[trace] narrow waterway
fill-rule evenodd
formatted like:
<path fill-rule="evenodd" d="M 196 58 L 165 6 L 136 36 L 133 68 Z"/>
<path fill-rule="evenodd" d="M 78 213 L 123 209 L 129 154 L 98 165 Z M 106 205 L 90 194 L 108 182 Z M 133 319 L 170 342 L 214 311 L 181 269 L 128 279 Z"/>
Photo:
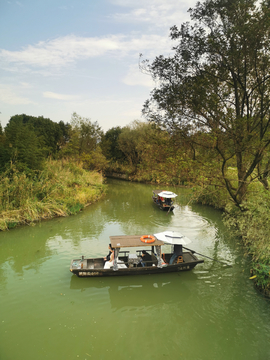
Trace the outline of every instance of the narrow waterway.
<path fill-rule="evenodd" d="M 188 204 L 189 191 L 179 188 L 165 188 L 178 193 L 177 205 L 173 213 L 166 214 L 154 206 L 151 200 L 152 186 L 108 179 L 108 192 L 106 197 L 76 216 L 56 219 L 39 223 L 32 227 L 25 226 L 0 234 L 0 360 L 73 360 L 77 359 L 112 360 L 142 359 L 225 360 L 270 360 L 270 302 L 254 289 L 249 270 L 249 263 L 240 244 L 229 237 L 221 221 L 221 213 L 209 207 Z M 218 262 L 207 259 L 192 271 L 169 274 L 106 278 L 78 278 L 69 272 L 70 259 L 83 255 L 93 257 L 106 255 L 110 235 L 155 233 L 167 230 L 179 231 L 193 240 L 189 247 L 206 256 L 228 263 L 233 266 L 225 266 Z"/>

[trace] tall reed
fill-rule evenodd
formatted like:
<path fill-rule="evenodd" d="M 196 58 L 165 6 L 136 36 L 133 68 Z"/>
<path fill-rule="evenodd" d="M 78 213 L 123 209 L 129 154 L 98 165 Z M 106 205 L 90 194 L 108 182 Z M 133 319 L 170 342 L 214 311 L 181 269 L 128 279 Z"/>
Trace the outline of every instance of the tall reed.
<path fill-rule="evenodd" d="M 67 216 L 71 214 L 75 214 L 86 206 L 96 201 L 104 194 L 106 187 L 103 183 L 103 179 L 102 175 L 94 171 L 89 172 L 83 169 L 81 164 L 64 161 L 48 160 L 44 170 L 36 173 L 31 176 L 25 174 L 18 171 L 16 165 L 12 164 L 5 172 L 0 175 L 0 230 L 6 230 L 21 224 L 32 224 L 36 221 L 61 216 Z"/>

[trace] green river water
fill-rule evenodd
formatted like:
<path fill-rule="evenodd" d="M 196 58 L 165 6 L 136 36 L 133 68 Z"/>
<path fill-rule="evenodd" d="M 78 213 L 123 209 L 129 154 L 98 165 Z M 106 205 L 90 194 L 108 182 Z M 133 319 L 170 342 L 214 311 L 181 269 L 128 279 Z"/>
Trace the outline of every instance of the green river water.
<path fill-rule="evenodd" d="M 188 205 L 188 191 L 180 188 L 165 188 L 178 193 L 177 205 L 173 213 L 167 214 L 155 207 L 151 200 L 153 186 L 108 179 L 108 192 L 106 197 L 76 216 L 45 221 L 32 226 L 25 226 L 0 234 L 0 360 L 85 360 L 172 359 L 195 360 L 270 360 L 270 301 L 258 293 L 249 277 L 249 261 L 244 256 L 244 251 L 235 239 L 230 239 L 221 221 L 221 214 L 212 208 L 196 205 Z M 78 278 L 69 272 L 70 259 L 82 256 L 95 257 L 107 255 L 110 235 L 133 234 L 149 234 L 166 230 L 179 231 L 193 240 L 189 247 L 202 254 L 229 263 L 230 267 L 208 259 L 191 271 L 169 274 L 104 278 Z"/>

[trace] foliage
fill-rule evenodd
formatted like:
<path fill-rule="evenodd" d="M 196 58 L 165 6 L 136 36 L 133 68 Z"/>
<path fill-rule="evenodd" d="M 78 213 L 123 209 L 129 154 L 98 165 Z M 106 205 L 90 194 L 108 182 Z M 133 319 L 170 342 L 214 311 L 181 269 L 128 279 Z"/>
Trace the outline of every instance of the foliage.
<path fill-rule="evenodd" d="M 269 241 L 270 225 L 270 220 L 269 216 L 270 210 L 270 196 L 269 192 L 265 190 L 259 182 L 253 184 L 248 195 L 248 200 L 241 205 L 241 210 L 231 205 L 228 205 L 224 217 L 225 224 L 229 226 L 232 229 L 236 236 L 241 237 L 242 240 L 252 258 L 253 273 L 256 275 L 256 283 L 264 288 L 268 287 L 270 291 L 270 279 L 268 270 L 270 266 L 270 245 Z"/>
<path fill-rule="evenodd" d="M 70 155 L 79 158 L 82 153 L 89 153 L 95 150 L 97 146 L 101 139 L 102 131 L 100 127 L 97 122 L 92 123 L 90 119 L 81 117 L 81 116 L 74 112 L 71 117 L 69 132 L 69 141 L 61 152 L 65 155 Z"/>
<path fill-rule="evenodd" d="M 22 171 L 27 171 L 27 169 L 34 170 L 40 170 L 42 169 L 45 156 L 42 146 L 31 125 L 25 124 L 24 125 L 23 118 L 19 116 L 14 116 L 7 125 L 5 129 L 5 140 L 4 147 L 6 151 L 6 156 L 8 160 L 14 163 L 17 163 L 18 168 Z"/>
<path fill-rule="evenodd" d="M 57 216 L 65 216 L 76 213 L 86 206 L 100 198 L 105 191 L 105 187 L 102 183 L 102 176 L 96 172 L 90 172 L 83 169 L 81 164 L 74 163 L 67 161 L 54 161 L 46 161 L 44 169 L 31 178 L 24 173 L 19 171 L 15 165 L 11 165 L 0 177 L 0 230 L 5 230 L 20 224 L 27 224 L 32 223 L 41 219 L 50 218 Z"/>
<path fill-rule="evenodd" d="M 97 122 L 92 123 L 89 118 L 84 118 L 74 112 L 72 115 L 71 120 L 68 136 L 69 140 L 62 148 L 59 154 L 60 158 L 68 159 L 69 158 L 79 162 L 82 162 L 85 169 L 93 169 L 101 171 L 105 168 L 107 162 L 105 156 L 101 152 L 99 144 L 103 135 L 103 133 L 100 127 Z"/>
<path fill-rule="evenodd" d="M 215 166 L 214 162 L 209 163 L 205 162 L 204 166 L 194 163 L 196 174 L 196 182 L 192 189 L 193 191 L 193 201 L 195 201 L 202 204 L 206 204 L 214 207 L 218 209 L 225 210 L 227 206 L 232 203 L 231 199 L 228 193 L 224 187 L 222 183 L 222 179 L 218 173 L 218 165 Z M 235 184 L 237 181 L 236 168 L 228 168 L 228 176 L 230 176 L 231 182 L 234 178 Z"/>
<path fill-rule="evenodd" d="M 256 285 L 262 289 L 270 291 L 270 265 L 268 265 L 260 263 L 253 263 L 253 271 L 256 275 Z"/>
<path fill-rule="evenodd" d="M 110 161 L 116 162 L 120 160 L 125 160 L 125 156 L 123 152 L 120 150 L 118 142 L 119 137 L 122 131 L 122 129 L 118 126 L 119 127 L 114 127 L 110 129 L 102 136 L 100 145 L 102 150 L 102 152 L 106 158 Z"/>
<path fill-rule="evenodd" d="M 110 163 L 106 168 L 107 173 L 120 173 L 124 174 L 135 181 L 145 181 L 159 184 L 188 185 L 195 184 L 205 186 L 205 183 L 210 184 L 209 176 L 207 179 L 207 170 L 211 176 L 213 172 L 217 172 L 217 164 L 216 159 L 210 156 L 207 152 L 202 150 L 196 153 L 187 141 L 177 133 L 171 134 L 152 123 L 147 123 L 138 121 L 134 121 L 128 126 L 122 129 L 117 141 L 117 145 L 125 156 L 122 161 L 113 161 L 110 156 Z"/>
<path fill-rule="evenodd" d="M 42 116 L 36 117 L 23 114 L 21 115 L 16 115 L 11 117 L 9 123 L 6 128 L 7 132 L 10 125 L 11 127 L 13 123 L 19 123 L 32 129 L 37 136 L 40 145 L 43 149 L 44 154 L 47 156 L 55 155 L 59 150 L 62 145 L 68 140 L 68 133 L 70 125 L 66 124 L 62 121 L 58 123 L 54 122 L 51 120 Z"/>
<path fill-rule="evenodd" d="M 214 208 L 224 210 L 228 202 L 228 195 L 225 190 L 224 187 L 220 186 L 209 185 L 205 187 L 195 186 L 192 189 L 193 192 L 192 201 L 203 204 L 213 206 Z"/>
<path fill-rule="evenodd" d="M 134 121 L 131 125 L 124 127 L 121 132 L 118 139 L 118 148 L 119 148 L 121 152 L 123 152 L 130 166 L 134 166 L 136 167 L 140 161 L 140 155 L 138 151 L 138 144 L 140 143 L 141 139 L 141 132 L 143 125 L 141 125 L 138 121 Z"/>
<path fill-rule="evenodd" d="M 23 172 L 30 172 L 42 169 L 46 157 L 51 156 L 55 157 L 61 146 L 68 140 L 67 131 L 69 125 L 62 122 L 58 124 L 48 119 L 41 117 L 35 117 L 22 114 L 20 115 L 16 115 L 11 117 L 0 137 L 0 172 L 5 170 L 6 167 L 11 163 L 9 162 L 16 163 L 17 169 L 19 169 Z"/>
<path fill-rule="evenodd" d="M 217 154 L 223 183 L 232 199 L 238 206 L 244 201 L 249 184 L 258 176 L 266 182 L 270 161 L 263 161 L 270 143 L 269 129 L 270 120 L 270 78 L 269 74 L 270 64 L 270 21 L 270 9 L 265 2 L 237 0 L 232 1 L 222 0 L 210 0 L 196 5 L 190 12 L 192 23 L 184 23 L 179 30 L 175 25 L 171 29 L 170 39 L 177 42 L 173 49 L 174 55 L 166 57 L 160 55 L 152 63 L 145 61 L 141 63 L 142 69 L 151 74 L 154 79 L 158 81 L 158 86 L 151 92 L 150 99 L 146 101 L 143 112 L 148 119 L 173 131 L 181 131 L 189 141 L 198 146 L 208 147 L 210 152 Z M 237 170 L 237 183 L 228 176 L 229 166 L 235 166 Z M 193 137 L 199 132 L 207 134 L 203 142 Z"/>
<path fill-rule="evenodd" d="M 107 168 L 108 162 L 103 154 L 101 149 L 100 146 L 97 146 L 96 149 L 89 154 L 83 153 L 80 158 L 83 164 L 83 167 L 86 169 L 90 170 L 103 171 Z"/>

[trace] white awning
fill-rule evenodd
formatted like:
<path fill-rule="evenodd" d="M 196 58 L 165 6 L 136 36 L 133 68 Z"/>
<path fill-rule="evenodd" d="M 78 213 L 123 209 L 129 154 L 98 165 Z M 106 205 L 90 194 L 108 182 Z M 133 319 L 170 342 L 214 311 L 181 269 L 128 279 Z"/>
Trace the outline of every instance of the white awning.
<path fill-rule="evenodd" d="M 160 197 L 167 198 L 174 198 L 178 196 L 178 195 L 172 192 L 168 191 L 163 191 L 158 194 Z"/>
<path fill-rule="evenodd" d="M 178 232 L 170 231 L 166 231 L 159 233 L 153 235 L 157 238 L 155 239 L 157 239 L 164 242 L 165 243 L 176 245 L 178 244 L 181 245 L 186 245 L 192 242 L 191 241 L 188 237 L 187 237 Z"/>

